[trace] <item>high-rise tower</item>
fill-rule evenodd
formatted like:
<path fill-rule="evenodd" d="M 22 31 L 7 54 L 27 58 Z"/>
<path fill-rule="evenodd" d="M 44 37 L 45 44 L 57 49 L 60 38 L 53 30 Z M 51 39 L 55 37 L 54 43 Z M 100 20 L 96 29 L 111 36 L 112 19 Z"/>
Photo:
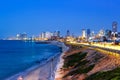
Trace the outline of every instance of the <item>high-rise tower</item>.
<path fill-rule="evenodd" d="M 115 20 L 112 24 L 112 32 L 115 32 L 113 33 L 117 32 L 117 26 L 118 24 Z"/>
<path fill-rule="evenodd" d="M 67 37 L 70 36 L 70 32 L 71 31 L 67 30 L 67 36 L 66 34 Z"/>

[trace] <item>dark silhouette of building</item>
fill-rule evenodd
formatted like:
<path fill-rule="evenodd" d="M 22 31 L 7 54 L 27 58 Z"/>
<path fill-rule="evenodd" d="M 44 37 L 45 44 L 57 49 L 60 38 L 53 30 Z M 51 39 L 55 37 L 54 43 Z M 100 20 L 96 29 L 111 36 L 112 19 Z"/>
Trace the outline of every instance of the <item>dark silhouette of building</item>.
<path fill-rule="evenodd" d="M 91 32 L 90 29 L 87 29 L 87 37 L 90 37 Z"/>
<path fill-rule="evenodd" d="M 120 38 L 120 32 L 118 32 L 118 38 Z"/>
<path fill-rule="evenodd" d="M 57 31 L 57 36 L 60 37 L 60 31 Z"/>
<path fill-rule="evenodd" d="M 66 35 L 67 37 L 70 36 L 70 32 L 71 31 L 67 30 L 67 34 Z"/>

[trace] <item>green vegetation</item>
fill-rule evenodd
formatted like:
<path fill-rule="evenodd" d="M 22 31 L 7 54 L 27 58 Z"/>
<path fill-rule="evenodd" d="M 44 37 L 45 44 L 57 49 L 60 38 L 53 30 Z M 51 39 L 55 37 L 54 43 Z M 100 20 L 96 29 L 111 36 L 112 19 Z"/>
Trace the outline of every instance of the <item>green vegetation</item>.
<path fill-rule="evenodd" d="M 85 60 L 80 60 L 75 66 L 74 64 L 74 68 L 76 68 L 83 65 L 87 64 L 89 61 Z"/>
<path fill-rule="evenodd" d="M 87 53 L 83 53 L 79 52 L 80 53 L 76 53 L 72 55 L 66 57 L 65 60 L 63 68 L 68 68 L 73 66 L 79 62 L 83 59 L 84 59 Z"/>
<path fill-rule="evenodd" d="M 80 74 L 86 73 L 93 69 L 94 65 L 91 65 L 87 67 L 84 65 L 82 65 L 74 69 L 64 76 L 64 78 L 68 76 Z"/>
<path fill-rule="evenodd" d="M 65 62 L 63 68 L 67 68 L 71 67 L 71 71 L 67 74 L 64 76 L 64 78 L 68 76 L 80 74 L 89 72 L 92 68 L 93 70 L 94 65 L 87 66 L 86 64 L 90 62 L 86 60 L 83 59 L 86 57 L 87 53 L 83 53 L 79 52 L 80 53 L 76 53 L 72 55 L 68 56 L 65 58 Z"/>
<path fill-rule="evenodd" d="M 119 67 L 115 69 L 110 71 L 103 72 L 99 72 L 92 75 L 85 79 L 88 80 L 120 80 L 120 67 Z"/>

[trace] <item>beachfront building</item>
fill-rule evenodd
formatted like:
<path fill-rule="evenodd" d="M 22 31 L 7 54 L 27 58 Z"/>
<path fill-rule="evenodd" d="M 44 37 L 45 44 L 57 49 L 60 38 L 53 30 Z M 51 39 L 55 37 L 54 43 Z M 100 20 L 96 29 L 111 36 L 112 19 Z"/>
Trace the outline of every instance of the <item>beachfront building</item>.
<path fill-rule="evenodd" d="M 16 40 L 27 40 L 28 38 L 26 33 L 21 33 L 16 35 Z"/>
<path fill-rule="evenodd" d="M 53 36 L 60 37 L 60 31 L 54 31 Z"/>
<path fill-rule="evenodd" d="M 51 32 L 42 32 L 41 35 L 40 40 L 46 40 L 51 39 L 51 38 L 53 35 L 53 33 Z"/>

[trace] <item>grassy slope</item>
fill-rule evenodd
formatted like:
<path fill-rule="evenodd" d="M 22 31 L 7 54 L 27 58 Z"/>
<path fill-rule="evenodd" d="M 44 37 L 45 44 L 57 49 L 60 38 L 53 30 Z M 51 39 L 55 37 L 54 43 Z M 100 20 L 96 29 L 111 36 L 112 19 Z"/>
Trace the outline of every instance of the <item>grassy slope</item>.
<path fill-rule="evenodd" d="M 120 80 L 120 67 L 119 67 L 115 69 L 110 71 L 103 72 L 99 72 L 92 75 L 85 79 L 88 80 Z"/>
<path fill-rule="evenodd" d="M 84 60 L 82 60 L 86 57 L 87 53 L 83 53 L 79 52 L 80 53 L 76 53 L 72 55 L 68 56 L 65 58 L 65 62 L 63 68 L 67 68 L 72 67 L 71 71 L 67 74 L 63 77 L 65 77 L 78 74 L 86 73 L 90 71 L 94 66 L 95 65 L 87 66 L 85 65 L 90 61 Z"/>
<path fill-rule="evenodd" d="M 80 53 L 76 53 L 72 55 L 68 56 L 65 58 L 65 62 L 63 67 L 64 69 L 68 69 L 71 67 L 72 67 L 73 70 L 70 69 L 71 70 L 69 73 L 64 76 L 65 77 L 78 74 L 86 73 L 90 71 L 94 66 L 95 65 L 87 66 L 86 65 L 89 61 L 83 59 L 85 58 L 87 53 L 78 52 Z M 115 69 L 110 71 L 102 72 L 98 72 L 86 78 L 86 80 L 120 80 L 120 67 L 119 67 Z M 76 49 L 77 46 L 77 49 L 81 48 L 83 48 L 79 46 L 79 47 L 76 45 L 72 45 L 72 48 Z"/>

